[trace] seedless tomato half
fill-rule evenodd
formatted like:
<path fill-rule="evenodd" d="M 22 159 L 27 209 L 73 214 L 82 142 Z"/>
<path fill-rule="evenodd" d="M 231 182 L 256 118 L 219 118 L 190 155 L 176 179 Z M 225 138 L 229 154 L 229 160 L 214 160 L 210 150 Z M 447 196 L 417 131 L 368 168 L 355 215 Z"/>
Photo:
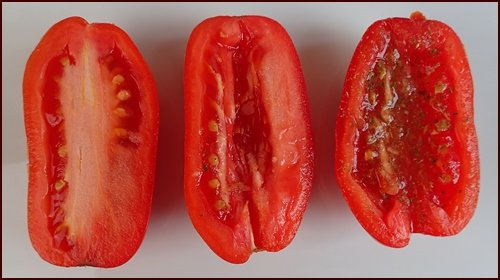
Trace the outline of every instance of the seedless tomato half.
<path fill-rule="evenodd" d="M 52 264 L 63 266 L 83 266 L 113 267 L 123 264 L 133 256 L 143 239 L 150 214 L 153 187 L 159 118 L 157 94 L 152 77 L 139 51 L 125 32 L 111 24 L 90 24 L 80 17 L 72 17 L 60 21 L 48 30 L 31 55 L 26 66 L 23 85 L 25 124 L 29 155 L 28 228 L 32 244 L 41 257 Z"/>
<path fill-rule="evenodd" d="M 425 19 L 423 15 L 417 12 L 409 18 L 393 18 L 377 21 L 368 28 L 354 54 L 347 73 L 336 126 L 336 174 L 338 182 L 351 209 L 363 227 L 375 238 L 383 244 L 394 247 L 402 247 L 408 244 L 412 232 L 438 236 L 456 235 L 466 226 L 473 214 L 477 204 L 479 188 L 479 162 L 473 110 L 473 87 L 471 74 L 464 47 L 455 32 L 448 26 L 438 21 Z"/>
<path fill-rule="evenodd" d="M 299 226 L 310 195 L 313 172 L 313 150 L 309 111 L 303 76 L 298 57 L 290 37 L 280 24 L 268 18 L 257 16 L 234 17 L 222 16 L 205 20 L 193 30 L 188 42 L 185 64 L 185 197 L 190 217 L 197 231 L 212 250 L 227 262 L 244 263 L 255 250 L 279 251 L 288 245 L 294 237 Z"/>

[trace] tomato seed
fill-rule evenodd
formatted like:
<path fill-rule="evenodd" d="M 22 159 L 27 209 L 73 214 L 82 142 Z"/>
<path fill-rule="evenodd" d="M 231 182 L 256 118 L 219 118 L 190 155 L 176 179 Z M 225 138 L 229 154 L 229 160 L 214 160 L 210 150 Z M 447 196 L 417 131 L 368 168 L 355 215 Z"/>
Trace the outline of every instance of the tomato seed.
<path fill-rule="evenodd" d="M 216 178 L 212 179 L 208 182 L 209 187 L 214 189 L 219 187 L 220 185 L 220 181 Z"/>
<path fill-rule="evenodd" d="M 445 184 L 450 183 L 452 181 L 452 177 L 448 174 L 441 174 L 439 177 L 440 181 Z"/>
<path fill-rule="evenodd" d="M 66 234 L 66 233 L 68 230 L 67 226 L 63 223 L 62 223 L 58 226 L 57 226 L 54 233 L 57 235 L 60 234 Z"/>
<path fill-rule="evenodd" d="M 55 191 L 59 191 L 62 190 L 65 186 L 66 188 L 67 182 L 65 180 L 61 179 L 59 179 L 59 181 L 58 179 L 54 185 L 55 189 L 57 190 Z"/>
<path fill-rule="evenodd" d="M 225 32 L 221 31 L 220 30 L 219 36 L 222 38 L 228 38 L 228 36 Z"/>
<path fill-rule="evenodd" d="M 219 211 L 227 208 L 227 205 L 225 201 L 223 200 L 217 200 L 214 204 L 214 206 L 215 210 Z"/>
<path fill-rule="evenodd" d="M 121 90 L 120 90 L 116 96 L 120 101 L 124 101 L 128 100 L 131 96 L 130 92 L 127 90 L 123 89 Z"/>
<path fill-rule="evenodd" d="M 367 161 L 372 159 L 376 157 L 378 157 L 378 152 L 376 151 L 370 150 L 372 149 L 367 149 L 365 152 L 364 157 L 366 161 L 367 159 Z"/>
<path fill-rule="evenodd" d="M 116 75 L 112 78 L 112 83 L 115 85 L 119 85 L 123 83 L 124 81 L 124 77 L 122 75 L 118 74 Z"/>
<path fill-rule="evenodd" d="M 120 118 L 123 118 L 128 116 L 129 115 L 127 111 L 122 107 L 118 107 L 113 110 L 113 113 Z"/>
<path fill-rule="evenodd" d="M 208 160 L 211 166 L 218 166 L 219 162 L 219 160 L 217 156 L 218 155 L 212 154 L 208 157 Z"/>
<path fill-rule="evenodd" d="M 62 66 L 68 66 L 70 64 L 70 60 L 68 56 L 64 56 L 60 58 L 60 62 Z"/>
<path fill-rule="evenodd" d="M 447 86 L 447 84 L 442 81 L 440 81 L 436 83 L 435 88 L 435 93 L 442 93 L 446 90 Z"/>
<path fill-rule="evenodd" d="M 116 136 L 120 138 L 127 138 L 128 136 L 128 131 L 126 129 L 122 128 L 115 128 L 114 131 Z"/>
<path fill-rule="evenodd" d="M 208 123 L 208 127 L 209 131 L 213 132 L 217 132 L 218 130 L 218 125 L 214 120 L 210 120 Z"/>
<path fill-rule="evenodd" d="M 435 125 L 438 131 L 441 132 L 447 131 L 451 125 L 449 121 L 445 119 L 441 119 L 441 120 L 435 123 Z"/>
<path fill-rule="evenodd" d="M 64 144 L 63 146 L 60 146 L 57 151 L 58 155 L 63 158 L 67 156 L 67 148 Z"/>

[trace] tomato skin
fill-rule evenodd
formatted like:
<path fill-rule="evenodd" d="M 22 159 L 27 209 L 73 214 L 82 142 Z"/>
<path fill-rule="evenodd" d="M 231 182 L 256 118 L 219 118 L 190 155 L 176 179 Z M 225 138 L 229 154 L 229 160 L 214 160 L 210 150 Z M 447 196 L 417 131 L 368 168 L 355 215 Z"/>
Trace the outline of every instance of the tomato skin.
<path fill-rule="evenodd" d="M 53 25 L 42 38 L 27 62 L 23 82 L 23 102 L 29 161 L 28 206 L 28 230 L 33 247 L 44 260 L 57 266 L 82 266 L 115 267 L 127 262 L 136 252 L 144 237 L 150 215 L 156 163 L 156 155 L 159 120 L 159 108 L 155 85 L 149 70 L 139 51 L 125 32 L 113 24 L 97 23 L 89 24 L 81 17 L 69 17 Z M 91 111 L 86 115 L 74 113 L 66 106 L 72 101 L 66 88 L 70 88 L 75 93 L 86 86 L 98 87 L 112 81 L 95 79 L 79 80 L 75 75 L 72 81 L 68 74 L 61 74 L 65 67 L 76 68 L 71 71 L 91 78 L 90 72 L 103 74 L 96 69 L 81 71 L 90 64 L 105 67 L 101 61 L 92 61 L 93 54 L 103 57 L 117 50 L 121 52 L 115 58 L 131 81 L 118 81 L 126 86 L 133 83 L 136 87 L 125 108 L 135 110 L 136 115 L 125 121 L 134 129 L 136 145 L 132 150 L 114 141 L 102 142 L 93 139 L 106 139 L 110 137 L 107 131 L 83 130 L 77 135 L 69 134 L 76 129 L 70 125 L 110 124 L 115 115 L 104 113 L 108 118 L 97 119 Z M 99 156 L 94 161 L 80 154 L 80 166 L 95 167 L 80 172 L 89 176 L 87 185 L 84 177 L 68 179 L 64 186 L 53 184 L 56 176 L 54 146 L 62 143 L 56 141 L 66 141 L 67 146 L 59 157 L 63 158 L 66 177 L 78 173 L 72 168 L 76 154 L 68 147 L 80 145 L 80 153 L 88 151 Z M 54 109 L 65 114 L 58 123 L 51 123 L 48 111 Z M 100 96 L 92 101 L 96 108 L 106 109 L 104 100 L 111 99 L 105 96 Z M 62 67 L 54 64 L 60 56 L 68 60 L 61 61 Z M 55 206 L 54 197 L 64 198 Z M 89 58 L 87 65 L 81 63 L 83 58 Z M 76 108 L 89 108 L 77 103 Z M 59 193 L 53 187 L 59 188 L 66 187 Z M 50 87 L 51 82 L 59 87 Z M 75 95 L 74 102 L 79 101 Z"/>
<path fill-rule="evenodd" d="M 454 31 L 448 26 L 438 21 L 425 19 L 422 14 L 416 12 L 409 18 L 390 18 L 373 23 L 366 31 L 356 49 L 347 72 L 336 122 L 336 148 L 335 171 L 340 188 L 353 213 L 365 230 L 381 243 L 393 247 L 405 247 L 409 242 L 411 232 L 439 236 L 447 236 L 459 233 L 469 222 L 476 208 L 479 190 L 479 159 L 477 141 L 473 118 L 473 90 L 472 77 L 463 45 Z M 400 147 L 392 161 L 402 163 L 407 158 L 408 165 L 395 165 L 392 179 L 411 178 L 394 196 L 383 193 L 388 181 L 380 180 L 380 175 L 372 179 L 370 184 L 367 173 L 378 174 L 376 167 L 366 167 L 358 155 L 368 151 L 367 161 L 373 160 L 369 144 L 360 144 L 369 119 L 382 117 L 376 115 L 377 109 L 366 109 L 366 93 L 370 90 L 369 83 L 380 60 L 388 66 L 388 53 L 393 49 L 400 50 L 395 57 L 403 64 L 402 68 L 394 61 L 393 77 L 404 77 L 396 72 L 407 73 L 408 81 L 401 78 L 393 82 L 392 92 L 398 91 L 398 84 L 410 82 L 412 90 L 409 94 L 399 92 L 395 108 L 391 112 L 404 112 L 396 107 L 406 104 L 411 117 L 397 119 L 397 113 L 394 122 L 405 129 L 404 136 L 396 137 L 381 143 Z M 445 156 L 431 150 L 433 146 L 443 147 L 434 142 L 444 133 L 451 144 L 444 149 Z M 434 172 L 445 170 L 443 166 L 453 163 L 453 176 L 437 177 Z M 429 123 L 431 116 L 446 116 L 442 122 Z M 432 103 L 439 98 L 446 101 L 433 111 Z M 439 83 L 441 77 L 447 80 L 447 87 Z M 385 69 L 379 73 L 382 81 L 386 74 Z M 392 125 L 387 121 L 382 127 L 389 129 Z M 435 68 L 422 66 L 432 62 Z M 423 121 L 415 121 L 421 113 Z M 377 99 L 378 107 L 384 101 Z M 423 149 L 419 150 L 419 143 L 423 143 Z M 384 95 L 382 91 L 373 96 Z M 425 131 L 435 128 L 430 134 Z M 372 155 L 380 157 L 380 152 Z"/>
<path fill-rule="evenodd" d="M 273 20 L 258 16 L 245 16 L 237 17 L 221 16 L 207 19 L 198 25 L 191 33 L 186 52 L 184 88 L 185 94 L 185 156 L 184 185 L 185 199 L 191 220 L 196 230 L 211 249 L 224 260 L 233 263 L 244 263 L 256 251 L 278 251 L 286 247 L 293 239 L 299 226 L 309 198 L 312 184 L 313 166 L 312 136 L 309 111 L 303 76 L 297 54 L 290 38 L 282 26 Z M 244 106 L 245 92 L 251 92 L 254 107 Z M 225 192 L 229 193 L 227 200 L 217 200 L 219 195 L 223 197 Z M 263 150 L 252 150 L 253 145 L 258 143 Z M 248 135 L 238 134 L 239 129 L 247 129 Z M 255 157 L 264 164 L 255 167 Z M 214 185 L 206 187 L 214 182 L 211 176 L 219 176 Z M 214 149 L 212 143 L 226 143 Z M 251 119 L 255 121 L 253 128 L 248 128 Z M 249 141 L 254 144 L 242 144 L 237 141 Z M 215 108 L 223 108 L 217 116 Z M 210 123 L 211 118 L 217 122 Z"/>

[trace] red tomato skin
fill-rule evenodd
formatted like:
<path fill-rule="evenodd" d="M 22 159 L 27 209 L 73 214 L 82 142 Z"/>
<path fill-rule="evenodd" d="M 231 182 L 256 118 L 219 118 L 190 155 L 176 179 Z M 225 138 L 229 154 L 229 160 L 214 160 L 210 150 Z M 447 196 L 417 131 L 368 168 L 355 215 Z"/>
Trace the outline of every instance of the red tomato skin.
<path fill-rule="evenodd" d="M 220 16 L 204 20 L 193 30 L 187 45 L 184 76 L 185 130 L 185 154 L 184 189 L 186 205 L 193 225 L 207 245 L 221 258 L 232 263 L 245 263 L 252 253 L 263 250 L 275 252 L 285 248 L 295 236 L 310 196 L 313 174 L 313 152 L 310 116 L 302 71 L 298 57 L 290 37 L 280 24 L 269 18 L 258 16 L 243 16 L 239 17 Z M 204 144 L 200 136 L 205 125 L 200 112 L 204 109 L 201 99 L 205 89 L 204 83 L 208 78 L 201 74 L 202 61 L 208 61 L 210 57 L 204 60 L 199 58 L 204 52 L 215 47 L 206 42 L 213 36 L 219 36 L 219 29 L 231 30 L 229 26 L 244 24 L 256 37 L 268 34 L 260 47 L 273 54 L 268 56 L 276 58 L 275 50 L 280 50 L 288 64 L 283 65 L 283 77 L 289 77 L 290 94 L 294 99 L 293 109 L 297 115 L 293 118 L 303 124 L 301 137 L 305 140 L 299 151 L 299 163 L 296 167 L 290 167 L 290 174 L 287 178 L 285 171 L 277 171 L 275 176 L 268 176 L 266 181 L 271 182 L 268 186 L 271 190 L 266 194 L 255 192 L 253 198 L 267 196 L 265 200 L 269 207 L 252 210 L 251 202 L 242 206 L 238 218 L 230 225 L 223 224 L 213 213 L 212 207 L 205 196 L 200 179 L 194 174 L 201 174 L 204 161 L 200 154 Z M 288 204 L 289 209 L 280 208 L 283 202 L 275 193 L 281 188 L 284 192 L 285 198 L 290 198 L 292 202 Z M 268 79 L 278 78 L 276 70 L 264 74 Z M 259 229 L 252 231 L 252 224 L 260 218 Z M 283 217 L 285 222 L 279 226 L 275 221 L 279 217 Z M 267 104 L 271 107 L 281 104 Z M 272 96 L 279 96 L 275 91 Z M 222 66 L 221 71 L 228 70 Z M 274 43 L 274 50 L 270 47 Z M 279 108 L 273 110 L 280 112 Z M 258 66 L 260 61 L 255 62 Z M 272 117 L 269 122 L 273 122 Z"/>
<path fill-rule="evenodd" d="M 28 230 L 32 245 L 42 259 L 54 265 L 67 267 L 78 266 L 93 266 L 106 268 L 120 266 L 132 258 L 142 242 L 148 224 L 151 207 L 156 163 L 156 155 L 159 120 L 159 107 L 156 90 L 152 76 L 139 51 L 127 34 L 115 25 L 103 23 L 90 24 L 82 17 L 69 17 L 53 25 L 42 38 L 27 61 L 24 75 L 23 88 L 24 119 L 28 150 Z M 78 42 L 85 36 L 92 37 L 95 41 L 90 42 L 89 46 L 98 52 L 108 50 L 115 46 L 119 47 L 130 64 L 130 70 L 139 88 L 141 101 L 139 108 L 144 112 L 141 126 L 148 132 L 141 134 L 142 141 L 138 150 L 144 154 L 135 160 L 141 164 L 141 170 L 137 170 L 135 175 L 139 183 L 132 193 L 116 192 L 114 196 L 108 200 L 104 199 L 102 201 L 121 212 L 120 216 L 128 220 L 131 224 L 111 225 L 100 225 L 100 220 L 93 220 L 92 224 L 82 225 L 93 230 L 91 239 L 77 237 L 73 249 L 68 250 L 54 247 L 52 234 L 48 230 L 51 226 L 45 211 L 46 205 L 45 196 L 49 194 L 48 164 L 47 160 L 50 156 L 47 134 L 48 126 L 44 119 L 44 114 L 42 110 L 44 78 L 50 59 L 60 54 L 65 47 L 72 48 L 71 43 Z M 87 209 L 87 213 L 82 213 L 80 218 L 92 213 L 92 209 Z M 115 181 L 123 174 L 113 175 Z M 94 213 L 105 217 L 108 213 Z M 120 188 L 114 184 L 111 188 Z M 112 199 L 121 200 L 117 202 Z"/>
<path fill-rule="evenodd" d="M 479 157 L 477 139 L 473 118 L 473 90 L 472 77 L 464 48 L 457 34 L 448 26 L 436 20 L 427 20 L 417 11 L 411 18 L 390 18 L 374 22 L 366 31 L 356 49 L 347 72 L 336 121 L 335 136 L 336 153 L 335 172 L 338 184 L 351 210 L 364 229 L 378 241 L 385 245 L 398 248 L 409 244 L 411 232 L 437 236 L 446 236 L 458 234 L 468 223 L 472 217 L 478 201 L 479 185 Z M 457 190 L 444 209 L 434 206 L 428 198 L 414 197 L 407 208 L 397 200 L 389 211 L 380 209 L 374 204 L 358 181 L 352 176 L 352 171 L 355 166 L 356 134 L 360 132 L 356 127 L 356 119 L 362 119 L 360 108 L 367 76 L 378 55 L 384 48 L 384 33 L 392 39 L 395 33 L 407 35 L 406 40 L 420 36 L 428 29 L 438 34 L 435 38 L 442 36 L 444 44 L 437 46 L 436 52 L 444 53 L 441 65 L 450 73 L 455 101 L 452 105 L 457 107 L 457 121 L 454 128 L 457 139 L 457 152 L 462 167 Z"/>

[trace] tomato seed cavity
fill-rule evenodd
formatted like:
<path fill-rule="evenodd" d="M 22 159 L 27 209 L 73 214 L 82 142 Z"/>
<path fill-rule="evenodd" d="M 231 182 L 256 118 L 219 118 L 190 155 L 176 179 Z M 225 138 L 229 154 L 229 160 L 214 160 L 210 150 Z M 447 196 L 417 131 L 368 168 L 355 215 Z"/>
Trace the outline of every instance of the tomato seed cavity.
<path fill-rule="evenodd" d="M 46 160 L 48 164 L 47 173 L 49 185 L 49 189 L 45 199 L 47 206 L 47 216 L 49 220 L 49 230 L 54 237 L 54 245 L 58 248 L 65 250 L 71 249 L 72 242 L 67 235 L 67 230 L 64 224 L 64 211 L 61 206 L 70 184 L 65 179 L 65 171 L 67 163 L 68 152 L 65 140 L 64 133 L 65 119 L 61 109 L 59 82 L 63 73 L 63 68 L 70 67 L 75 65 L 75 59 L 69 55 L 69 49 L 66 47 L 59 56 L 57 56 L 48 62 L 43 93 L 43 110 L 45 113 L 47 123 L 45 136 L 51 144 L 49 157 Z"/>
<path fill-rule="evenodd" d="M 431 53 L 418 61 L 411 61 L 406 57 L 417 57 L 409 53 L 419 51 L 407 46 L 401 46 L 387 38 L 386 46 L 366 76 L 364 94 L 360 107 L 363 117 L 357 122 L 359 134 L 356 140 L 357 152 L 356 165 L 353 169 L 353 175 L 372 195 L 374 202 L 381 207 L 388 204 L 387 199 L 377 200 L 381 197 L 393 196 L 397 199 L 410 203 L 406 195 L 416 192 L 423 185 L 430 185 L 439 191 L 435 200 L 441 207 L 447 200 L 447 194 L 452 192 L 452 186 L 458 182 L 459 167 L 453 165 L 458 156 L 452 148 L 456 140 L 452 132 L 453 119 L 449 112 L 456 109 L 452 107 L 452 91 L 447 81 L 447 73 L 436 60 L 438 56 L 437 52 Z"/>
<path fill-rule="evenodd" d="M 207 75 L 210 79 L 207 84 L 207 94 L 204 103 L 209 104 L 202 117 L 206 121 L 208 132 L 202 135 L 205 139 L 202 143 L 208 143 L 203 152 L 207 168 L 202 177 L 202 184 L 209 185 L 205 192 L 212 202 L 220 220 L 230 223 L 232 219 L 232 205 L 238 205 L 242 207 L 248 201 L 252 208 L 250 189 L 263 187 L 265 175 L 269 170 L 268 166 L 271 162 L 271 147 L 267 139 L 269 132 L 269 127 L 261 99 L 261 92 L 258 75 L 250 61 L 254 51 L 253 46 L 253 35 L 244 25 L 240 24 L 241 34 L 235 43 L 230 32 L 221 31 L 219 38 L 214 38 L 218 47 L 214 52 L 209 54 L 208 63 L 206 70 Z M 223 70 L 227 64 L 231 64 L 231 71 L 227 72 Z M 228 40 L 234 43 L 227 45 Z"/>

